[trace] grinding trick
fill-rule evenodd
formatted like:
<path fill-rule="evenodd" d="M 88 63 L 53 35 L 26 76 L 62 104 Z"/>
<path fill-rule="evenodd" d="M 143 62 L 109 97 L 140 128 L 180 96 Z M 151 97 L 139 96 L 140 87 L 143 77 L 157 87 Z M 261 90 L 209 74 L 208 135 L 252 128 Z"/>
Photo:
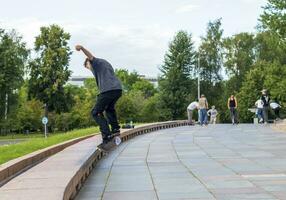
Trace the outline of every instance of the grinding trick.
<path fill-rule="evenodd" d="M 121 84 L 119 80 L 115 75 L 114 70 L 111 64 L 107 61 L 103 59 L 95 57 L 91 52 L 86 49 L 81 45 L 76 45 L 75 47 L 77 51 L 81 51 L 85 54 L 87 58 L 85 59 L 84 66 L 92 72 L 95 78 L 100 93 L 97 97 L 96 103 L 94 107 L 91 112 L 93 117 L 100 127 L 100 131 L 102 135 L 102 143 L 98 147 L 101 151 L 107 152 L 115 146 L 121 144 L 120 133 L 120 127 L 118 122 L 115 108 L 115 104 L 122 95 L 122 88 Z"/>

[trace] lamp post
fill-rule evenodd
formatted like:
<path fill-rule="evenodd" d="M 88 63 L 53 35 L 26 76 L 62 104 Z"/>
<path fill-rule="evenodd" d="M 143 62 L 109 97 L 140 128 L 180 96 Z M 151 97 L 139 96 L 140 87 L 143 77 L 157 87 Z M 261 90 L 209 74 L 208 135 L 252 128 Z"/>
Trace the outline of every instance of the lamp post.
<path fill-rule="evenodd" d="M 200 57 L 198 54 L 198 80 L 196 81 L 198 81 L 197 85 L 198 95 L 198 100 L 200 97 Z"/>

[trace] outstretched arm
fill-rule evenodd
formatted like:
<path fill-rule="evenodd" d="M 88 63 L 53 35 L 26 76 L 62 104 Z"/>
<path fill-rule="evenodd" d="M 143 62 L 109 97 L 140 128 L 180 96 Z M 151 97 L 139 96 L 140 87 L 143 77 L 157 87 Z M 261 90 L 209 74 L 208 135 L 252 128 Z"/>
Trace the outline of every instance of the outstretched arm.
<path fill-rule="evenodd" d="M 93 60 L 94 57 L 91 52 L 86 49 L 82 46 L 80 45 L 76 45 L 75 47 L 77 51 L 81 51 L 87 56 L 90 61 Z"/>

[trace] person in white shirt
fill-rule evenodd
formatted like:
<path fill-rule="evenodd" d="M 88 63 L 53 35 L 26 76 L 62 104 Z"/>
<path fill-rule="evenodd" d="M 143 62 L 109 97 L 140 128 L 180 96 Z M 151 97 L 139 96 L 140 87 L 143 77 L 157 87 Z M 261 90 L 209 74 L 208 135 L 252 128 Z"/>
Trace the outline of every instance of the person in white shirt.
<path fill-rule="evenodd" d="M 258 118 L 259 123 L 263 123 L 264 119 L 263 114 L 263 101 L 260 99 L 258 99 L 255 103 L 256 109 L 257 107 L 256 114 Z"/>
<path fill-rule="evenodd" d="M 212 106 L 212 109 L 208 110 L 207 114 L 208 114 L 209 117 L 210 115 L 210 124 L 216 124 L 217 117 L 218 113 L 216 109 L 215 110 L 215 106 Z"/>
<path fill-rule="evenodd" d="M 270 108 L 274 111 L 276 118 L 276 120 L 280 119 L 280 111 L 281 105 L 277 103 L 277 99 L 275 97 L 275 100 L 270 103 Z"/>
<path fill-rule="evenodd" d="M 195 101 L 190 104 L 189 105 L 187 108 L 188 117 L 188 121 L 192 126 L 193 124 L 193 119 L 192 121 L 193 112 L 196 108 L 197 110 L 199 105 L 198 102 Z"/>

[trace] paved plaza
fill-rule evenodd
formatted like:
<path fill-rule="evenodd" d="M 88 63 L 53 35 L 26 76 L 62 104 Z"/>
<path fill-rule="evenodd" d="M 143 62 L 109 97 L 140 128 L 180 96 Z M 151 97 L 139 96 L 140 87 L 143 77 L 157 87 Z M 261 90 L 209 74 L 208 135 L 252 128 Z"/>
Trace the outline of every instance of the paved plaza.
<path fill-rule="evenodd" d="M 269 126 L 248 124 L 241 124 L 236 126 L 228 125 L 210 125 L 206 127 L 194 126 L 174 128 L 155 132 L 137 137 L 121 145 L 102 160 L 98 164 L 89 177 L 78 195 L 77 200 L 162 200 L 202 200 L 221 199 L 225 200 L 242 199 L 268 200 L 279 199 L 286 199 L 286 134 L 273 131 Z"/>

